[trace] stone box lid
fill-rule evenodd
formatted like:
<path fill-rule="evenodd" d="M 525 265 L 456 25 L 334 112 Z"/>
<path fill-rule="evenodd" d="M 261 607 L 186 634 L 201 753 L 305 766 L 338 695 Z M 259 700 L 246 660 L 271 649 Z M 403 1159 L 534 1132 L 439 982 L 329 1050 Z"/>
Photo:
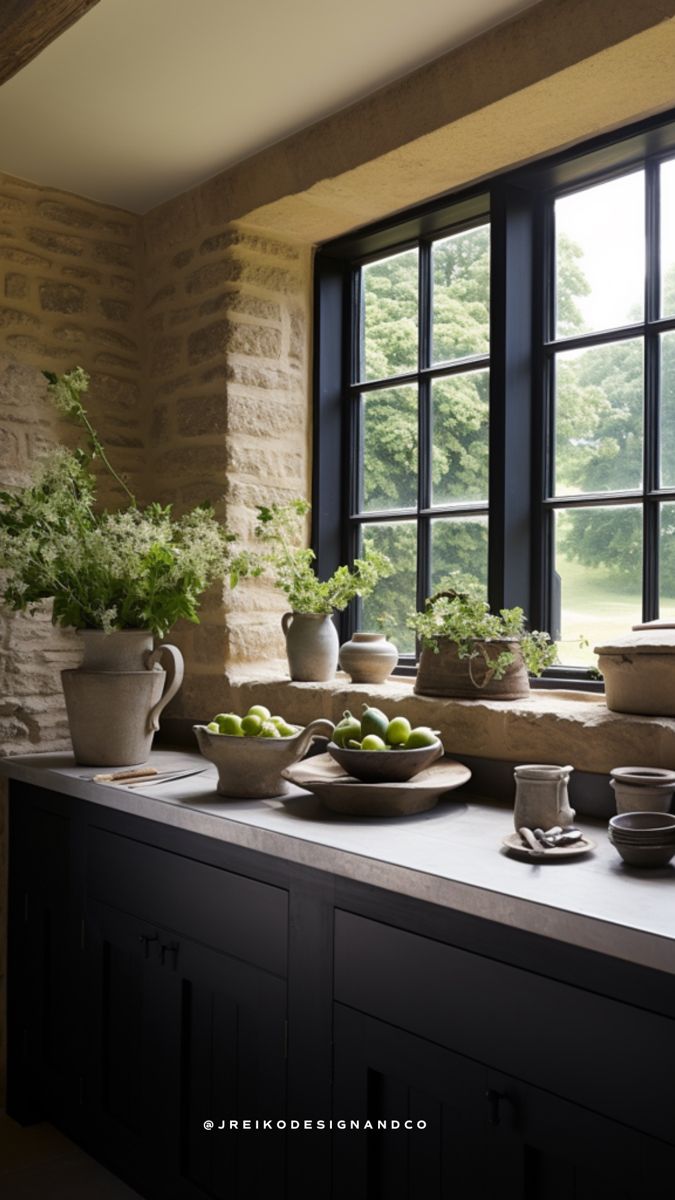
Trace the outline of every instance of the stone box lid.
<path fill-rule="evenodd" d="M 601 655 L 624 654 L 675 654 L 675 623 L 655 621 L 633 626 L 631 632 L 623 636 L 619 636 L 608 643 L 594 648 L 594 653 Z"/>

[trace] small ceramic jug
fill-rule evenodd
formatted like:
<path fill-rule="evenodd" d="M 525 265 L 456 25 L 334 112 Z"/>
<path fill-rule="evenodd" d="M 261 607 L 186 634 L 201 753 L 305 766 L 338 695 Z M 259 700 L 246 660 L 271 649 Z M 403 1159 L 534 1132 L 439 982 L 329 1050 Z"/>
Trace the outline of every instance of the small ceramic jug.
<path fill-rule="evenodd" d="M 514 814 L 514 825 L 517 830 L 523 827 L 531 829 L 539 828 L 546 830 L 558 825 L 563 828 L 570 826 L 574 822 L 575 813 L 569 804 L 567 786 L 573 767 L 541 764 L 526 764 L 514 768 L 516 787 Z"/>

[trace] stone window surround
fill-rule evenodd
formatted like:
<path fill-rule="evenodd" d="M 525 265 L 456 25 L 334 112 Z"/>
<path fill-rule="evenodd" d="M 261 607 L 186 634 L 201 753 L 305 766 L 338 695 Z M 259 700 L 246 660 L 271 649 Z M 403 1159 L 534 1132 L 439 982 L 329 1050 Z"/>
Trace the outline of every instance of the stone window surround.
<path fill-rule="evenodd" d="M 622 764 L 671 768 L 675 762 L 675 718 L 624 714 L 608 711 L 603 694 L 571 690 L 533 689 L 527 699 L 517 701 L 469 700 L 415 695 L 412 678 L 394 677 L 381 685 L 354 684 L 340 671 L 333 680 L 321 683 L 293 683 L 278 665 L 266 669 L 260 666 L 229 671 L 219 697 L 221 709 L 245 712 L 253 703 L 262 703 L 302 725 L 321 715 L 337 722 L 346 708 L 358 714 L 363 703 L 373 704 L 391 715 L 406 714 L 413 722 L 438 728 L 448 753 L 506 762 L 545 762 L 570 763 L 577 770 L 601 775 Z M 173 732 L 192 737 L 187 720 L 169 717 L 163 722 L 164 736 L 171 738 Z M 195 721 L 209 720 L 213 712 L 192 713 Z"/>

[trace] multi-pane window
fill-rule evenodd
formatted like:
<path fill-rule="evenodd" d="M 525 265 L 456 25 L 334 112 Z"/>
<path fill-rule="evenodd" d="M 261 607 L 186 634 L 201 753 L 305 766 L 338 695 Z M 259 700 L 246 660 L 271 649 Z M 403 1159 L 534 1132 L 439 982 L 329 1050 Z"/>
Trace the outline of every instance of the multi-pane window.
<path fill-rule="evenodd" d="M 616 137 L 500 177 L 483 187 L 331 244 L 317 258 L 318 333 L 317 338 L 317 549 L 327 568 L 373 544 L 390 554 L 395 573 L 346 619 L 358 628 L 376 628 L 382 618 L 411 664 L 416 647 L 405 618 L 448 579 L 482 589 L 493 609 L 520 604 L 533 628 L 548 629 L 558 643 L 561 666 L 546 674 L 582 679 L 595 664 L 593 647 L 629 630 L 636 621 L 675 617 L 675 113 L 668 122 L 652 121 Z M 336 506 L 341 487 L 336 460 L 349 482 Z"/>
<path fill-rule="evenodd" d="M 352 482 L 349 522 L 353 553 L 369 544 L 389 554 L 395 570 L 363 604 L 359 616 L 361 627 L 376 628 L 379 624 L 391 631 L 402 654 L 414 655 L 415 642 L 405 620 L 452 572 L 487 590 L 490 295 L 490 225 L 484 218 L 353 266 L 352 376 L 345 401 L 350 407 Z"/>
<path fill-rule="evenodd" d="M 675 487 L 675 335 L 667 326 L 675 311 L 675 161 L 649 165 L 556 197 L 553 202 L 554 284 L 545 349 L 546 392 L 549 405 L 549 438 L 545 494 L 551 561 L 550 611 L 552 632 L 560 639 L 560 657 L 565 664 L 593 664 L 593 645 L 629 631 L 631 624 L 675 611 L 675 544 L 672 539 Z"/>

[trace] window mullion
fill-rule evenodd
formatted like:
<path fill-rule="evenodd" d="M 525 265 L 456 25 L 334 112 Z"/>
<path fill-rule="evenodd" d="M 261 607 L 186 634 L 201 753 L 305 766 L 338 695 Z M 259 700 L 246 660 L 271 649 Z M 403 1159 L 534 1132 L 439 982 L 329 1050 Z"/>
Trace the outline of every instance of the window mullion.
<path fill-rule="evenodd" d="M 646 163 L 645 177 L 646 191 L 646 247 L 645 314 L 647 325 L 644 355 L 644 448 L 643 485 L 646 493 L 654 492 L 660 485 L 660 334 L 649 325 L 660 317 L 660 220 L 659 165 L 655 162 Z M 643 620 L 656 619 L 659 609 L 659 531 L 660 509 L 659 504 L 648 500 L 644 502 L 643 519 Z"/>
<path fill-rule="evenodd" d="M 418 381 L 418 501 L 416 602 L 418 610 L 422 609 L 431 589 L 431 574 L 430 519 L 419 515 L 421 511 L 430 508 L 432 498 L 431 471 L 432 439 L 431 380 L 420 375 Z M 419 247 L 419 298 L 418 365 L 421 372 L 430 365 L 432 354 L 432 321 L 433 285 L 431 265 L 432 251 L 430 241 L 422 240 Z"/>
<path fill-rule="evenodd" d="M 530 540 L 531 501 L 531 430 L 532 396 L 531 377 L 532 331 L 531 324 L 532 302 L 531 288 L 534 216 L 532 195 L 520 189 L 508 186 L 494 190 L 493 202 L 491 248 L 490 438 L 489 444 L 490 470 L 489 598 L 493 609 L 518 605 L 528 610 L 530 602 L 531 545 Z"/>

